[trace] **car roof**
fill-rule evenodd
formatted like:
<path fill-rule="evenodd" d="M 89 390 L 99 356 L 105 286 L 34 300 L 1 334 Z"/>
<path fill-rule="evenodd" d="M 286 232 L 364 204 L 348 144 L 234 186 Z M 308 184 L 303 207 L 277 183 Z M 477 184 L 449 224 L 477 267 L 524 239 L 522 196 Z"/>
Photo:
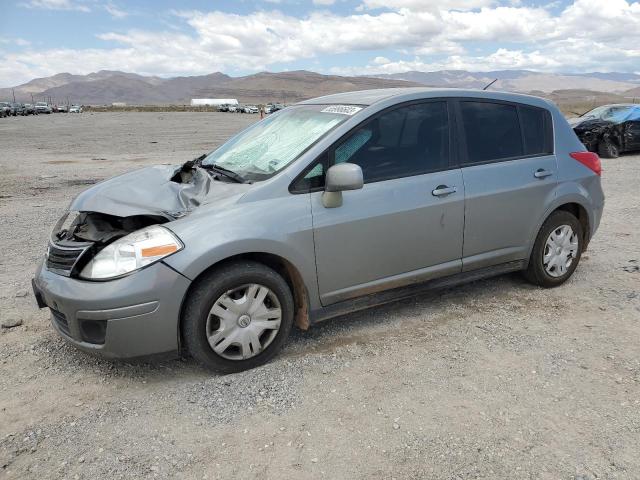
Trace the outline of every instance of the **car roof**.
<path fill-rule="evenodd" d="M 609 107 L 640 107 L 640 104 L 628 103 L 620 103 L 616 104 L 610 104 L 604 105 L 602 106 Z"/>
<path fill-rule="evenodd" d="M 300 104 L 348 104 L 369 106 L 381 101 L 392 99 L 397 99 L 399 103 L 406 97 L 410 98 L 459 97 L 467 97 L 482 98 L 517 102 L 529 104 L 539 104 L 541 100 L 548 105 L 550 102 L 539 97 L 509 92 L 468 89 L 442 88 L 416 87 L 406 87 L 404 88 L 392 88 L 354 91 L 335 94 L 314 98 L 300 102 Z"/>

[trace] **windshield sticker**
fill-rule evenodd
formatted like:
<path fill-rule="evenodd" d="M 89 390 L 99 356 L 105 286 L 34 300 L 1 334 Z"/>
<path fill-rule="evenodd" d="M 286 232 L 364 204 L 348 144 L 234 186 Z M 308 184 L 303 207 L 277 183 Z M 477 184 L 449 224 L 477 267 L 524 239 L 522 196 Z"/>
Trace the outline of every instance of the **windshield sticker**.
<path fill-rule="evenodd" d="M 347 105 L 331 105 L 320 111 L 323 113 L 334 113 L 347 115 L 351 116 L 360 111 L 362 107 L 351 106 Z"/>

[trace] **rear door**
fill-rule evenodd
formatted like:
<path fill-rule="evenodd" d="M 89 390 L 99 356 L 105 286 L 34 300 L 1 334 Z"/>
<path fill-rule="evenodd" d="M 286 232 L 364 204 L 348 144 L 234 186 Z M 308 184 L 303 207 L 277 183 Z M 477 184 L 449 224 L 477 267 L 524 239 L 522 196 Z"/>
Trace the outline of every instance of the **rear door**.
<path fill-rule="evenodd" d="M 535 239 L 535 228 L 553 197 L 557 181 L 557 163 L 553 151 L 553 132 L 551 114 L 545 109 L 513 103 L 481 99 L 460 99 L 457 104 L 461 142 L 461 163 L 465 189 L 465 217 L 463 259 L 463 272 L 488 266 L 526 258 L 530 246 Z"/>
<path fill-rule="evenodd" d="M 337 208 L 325 208 L 322 203 L 322 191 L 311 193 L 311 199 L 319 292 L 322 303 L 326 305 L 365 294 L 405 285 L 442 275 L 460 272 L 464 215 L 464 196 L 461 171 L 452 163 L 449 108 L 446 101 L 427 101 L 393 108 L 370 119 L 337 142 L 318 165 L 311 167 L 307 176 L 308 181 L 319 178 L 325 168 L 335 163 L 348 162 L 360 165 L 363 170 L 365 184 L 362 190 L 343 192 L 343 205 Z"/>

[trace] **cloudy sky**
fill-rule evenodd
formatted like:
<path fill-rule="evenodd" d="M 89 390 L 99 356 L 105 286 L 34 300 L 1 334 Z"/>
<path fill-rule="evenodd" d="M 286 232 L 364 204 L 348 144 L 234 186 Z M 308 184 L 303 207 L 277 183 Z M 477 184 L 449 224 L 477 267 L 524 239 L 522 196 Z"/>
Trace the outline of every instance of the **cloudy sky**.
<path fill-rule="evenodd" d="M 202 74 L 221 71 L 235 76 L 266 70 L 274 71 L 306 69 L 327 73 L 349 74 L 388 73 L 416 70 L 464 69 L 478 71 L 501 69 L 526 69 L 562 72 L 618 71 L 640 73 L 640 1 L 614 0 L 562 0 L 550 2 L 531 0 L 212 0 L 153 1 L 114 0 L 0 0 L 0 87 L 19 84 L 34 78 L 65 72 L 84 74 L 103 69 L 119 70 L 163 76 Z"/>

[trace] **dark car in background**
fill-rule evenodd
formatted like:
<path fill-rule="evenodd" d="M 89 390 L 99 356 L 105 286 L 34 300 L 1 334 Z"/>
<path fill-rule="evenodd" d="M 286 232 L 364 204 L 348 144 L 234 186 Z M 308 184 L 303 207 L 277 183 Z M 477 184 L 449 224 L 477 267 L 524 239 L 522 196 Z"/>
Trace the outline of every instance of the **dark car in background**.
<path fill-rule="evenodd" d="M 14 116 L 20 115 L 22 116 L 26 115 L 26 111 L 24 105 L 20 103 L 12 103 L 11 105 L 13 109 L 14 113 L 13 112 Z"/>
<path fill-rule="evenodd" d="M 598 107 L 578 117 L 568 120 L 580 140 L 589 151 L 596 152 L 603 158 L 617 158 L 620 153 L 636 150 L 640 150 L 640 104 L 613 104 Z"/>
<path fill-rule="evenodd" d="M 6 117 L 12 115 L 12 109 L 9 103 L 7 102 L 0 102 L 0 117 Z"/>

